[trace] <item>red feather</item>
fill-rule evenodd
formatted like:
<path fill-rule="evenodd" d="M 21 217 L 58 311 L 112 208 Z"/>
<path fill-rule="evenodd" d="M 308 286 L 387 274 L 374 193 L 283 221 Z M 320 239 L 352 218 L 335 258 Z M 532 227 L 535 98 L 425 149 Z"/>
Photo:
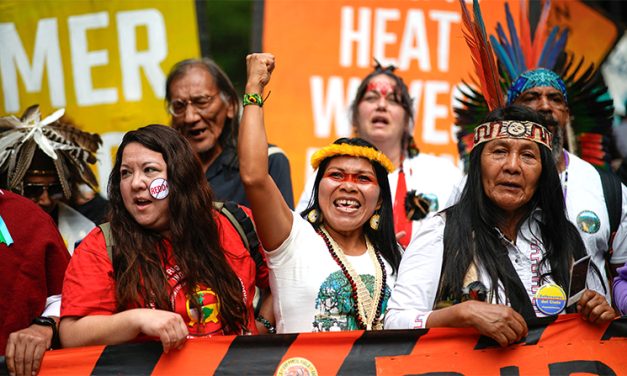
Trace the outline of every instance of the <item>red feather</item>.
<path fill-rule="evenodd" d="M 532 46 L 528 12 L 528 5 L 526 1 L 522 0 L 519 2 L 520 6 L 520 43 L 522 52 L 525 59 L 525 64 L 528 69 L 535 62 L 531 61 L 533 50 Z"/>
<path fill-rule="evenodd" d="M 494 54 L 492 47 L 488 39 L 481 19 L 472 20 L 463 0 L 459 0 L 462 10 L 462 17 L 464 28 L 464 36 L 471 53 L 471 57 L 477 74 L 483 95 L 490 110 L 504 106 L 504 97 L 501 86 Z M 475 15 L 480 17 L 479 3 L 475 0 L 474 4 L 475 10 Z"/>

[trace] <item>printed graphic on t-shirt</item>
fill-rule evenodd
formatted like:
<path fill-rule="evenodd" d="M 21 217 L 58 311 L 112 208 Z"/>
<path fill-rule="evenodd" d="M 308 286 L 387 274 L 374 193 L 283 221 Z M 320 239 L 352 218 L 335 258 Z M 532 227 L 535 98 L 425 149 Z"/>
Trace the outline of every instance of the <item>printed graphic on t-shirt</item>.
<path fill-rule="evenodd" d="M 178 264 L 165 269 L 168 276 L 168 281 L 172 287 L 170 298 L 173 310 L 181 315 L 188 327 L 189 334 L 193 336 L 206 336 L 216 334 L 222 334 L 222 327 L 219 315 L 219 300 L 216 294 L 209 288 L 197 286 L 194 290 L 195 294 L 190 296 L 184 293 L 184 286 L 179 282 L 183 279 Z M 196 307 L 191 299 L 195 299 L 199 308 Z"/>
<path fill-rule="evenodd" d="M 195 308 L 192 302 L 189 298 L 185 301 L 186 315 L 184 318 L 187 324 L 190 335 L 199 336 L 204 336 L 214 334 L 221 332 L 222 328 L 219 318 L 219 303 L 216 294 L 210 289 L 205 289 L 203 290 L 197 289 L 194 297 L 197 301 L 200 309 Z"/>
<path fill-rule="evenodd" d="M 337 271 L 330 274 L 321 285 L 315 301 L 315 306 L 316 312 L 312 326 L 312 331 L 316 332 L 331 331 L 335 331 L 356 330 L 360 329 L 357 323 L 353 297 L 352 287 L 342 271 Z M 368 274 L 361 274 L 360 277 L 372 297 L 374 294 L 375 276 Z M 381 313 L 385 312 L 391 292 L 386 284 Z"/>

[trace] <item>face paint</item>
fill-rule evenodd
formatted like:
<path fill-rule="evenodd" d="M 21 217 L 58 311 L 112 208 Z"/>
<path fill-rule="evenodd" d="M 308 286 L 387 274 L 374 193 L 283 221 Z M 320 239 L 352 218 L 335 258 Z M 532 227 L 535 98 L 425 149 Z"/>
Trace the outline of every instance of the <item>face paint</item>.
<path fill-rule="evenodd" d="M 371 81 L 367 86 L 366 92 L 371 91 L 378 92 L 381 96 L 385 97 L 389 94 L 395 92 L 395 85 L 391 84 L 390 82 L 384 81 Z"/>
<path fill-rule="evenodd" d="M 330 171 L 323 177 L 331 179 L 337 182 L 351 182 L 355 184 L 371 184 L 378 185 L 375 177 L 361 173 L 351 174 L 338 171 Z"/>
<path fill-rule="evenodd" d="M 161 200 L 165 199 L 169 194 L 169 186 L 167 180 L 160 178 L 155 178 L 151 183 L 149 188 L 149 192 L 152 197 L 156 199 Z"/>

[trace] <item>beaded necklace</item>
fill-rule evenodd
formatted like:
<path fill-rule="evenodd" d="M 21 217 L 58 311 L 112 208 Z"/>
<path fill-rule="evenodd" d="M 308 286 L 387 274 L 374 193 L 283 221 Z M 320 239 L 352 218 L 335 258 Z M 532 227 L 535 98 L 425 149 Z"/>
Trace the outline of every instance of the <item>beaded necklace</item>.
<path fill-rule="evenodd" d="M 354 310 L 356 313 L 356 320 L 360 329 L 372 330 L 373 329 L 378 330 L 382 329 L 382 324 L 380 318 L 383 303 L 385 295 L 386 281 L 385 267 L 380 255 L 374 249 L 368 238 L 366 237 L 367 252 L 375 266 L 375 284 L 373 292 L 375 296 L 371 296 L 366 286 L 359 275 L 353 268 L 340 246 L 336 243 L 323 226 L 316 231 L 323 239 L 333 259 L 339 266 L 351 286 L 353 305 Z"/>

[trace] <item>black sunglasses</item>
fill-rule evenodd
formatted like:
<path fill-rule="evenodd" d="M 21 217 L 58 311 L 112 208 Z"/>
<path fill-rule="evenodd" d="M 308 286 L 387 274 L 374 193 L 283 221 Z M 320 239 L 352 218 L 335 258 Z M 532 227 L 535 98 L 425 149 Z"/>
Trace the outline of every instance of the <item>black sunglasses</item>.
<path fill-rule="evenodd" d="M 45 190 L 47 192 L 49 197 L 53 199 L 60 199 L 63 195 L 63 189 L 60 183 L 46 184 L 25 183 L 23 189 L 23 196 L 33 199 L 39 198 Z"/>

